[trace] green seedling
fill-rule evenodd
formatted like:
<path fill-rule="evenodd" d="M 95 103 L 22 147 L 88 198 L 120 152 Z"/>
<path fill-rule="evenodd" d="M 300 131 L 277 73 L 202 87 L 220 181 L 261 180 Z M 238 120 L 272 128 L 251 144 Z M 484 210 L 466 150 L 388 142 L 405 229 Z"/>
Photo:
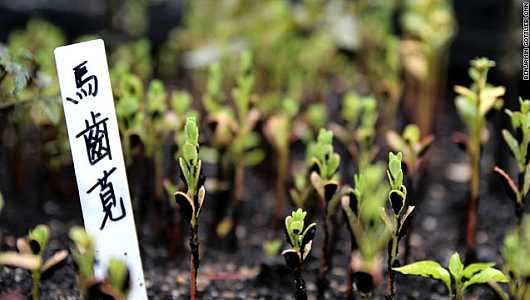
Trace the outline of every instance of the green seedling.
<path fill-rule="evenodd" d="M 306 259 L 311 251 L 312 243 L 316 233 L 316 223 L 305 226 L 305 218 L 307 213 L 300 208 L 285 218 L 285 235 L 287 243 L 291 246 L 291 248 L 283 251 L 282 254 L 288 267 L 294 271 L 296 288 L 295 297 L 296 300 L 307 300 L 307 295 L 305 282 L 302 276 L 302 271 L 303 263 Z"/>
<path fill-rule="evenodd" d="M 377 102 L 375 98 L 370 96 L 364 97 L 359 96 L 353 93 L 349 93 L 344 96 L 342 103 L 341 117 L 344 123 L 343 126 L 333 123 L 331 127 L 334 133 L 347 149 L 358 170 L 361 170 L 369 164 L 373 159 L 377 152 L 377 147 L 374 145 L 376 136 L 376 124 L 378 119 Z"/>
<path fill-rule="evenodd" d="M 427 277 L 442 281 L 448 289 L 448 299 L 459 300 L 463 299 L 465 290 L 470 286 L 476 284 L 495 282 L 505 283 L 509 281 L 502 272 L 494 268 L 495 263 L 473 263 L 464 267 L 459 255 L 456 251 L 450 258 L 448 269 L 443 268 L 438 262 L 428 260 L 416 262 L 411 264 L 396 268 L 394 270 L 403 274 Z M 454 285 L 454 291 L 452 287 Z"/>
<path fill-rule="evenodd" d="M 255 79 L 252 69 L 252 54 L 248 51 L 243 51 L 240 56 L 239 73 L 236 86 L 232 91 L 232 97 L 233 107 L 229 106 L 222 97 L 221 88 L 221 70 L 218 62 L 210 66 L 207 92 L 203 98 L 203 104 L 208 114 L 207 121 L 213 132 L 213 144 L 217 150 L 219 179 L 224 179 L 227 173 L 231 175 L 232 191 L 232 206 L 229 211 L 216 226 L 217 234 L 222 237 L 234 232 L 239 220 L 239 211 L 243 197 L 244 179 L 244 172 L 246 167 L 256 165 L 264 159 L 264 151 L 258 148 L 261 139 L 253 130 L 260 116 L 259 111 L 252 106 L 252 91 Z"/>
<path fill-rule="evenodd" d="M 382 209 L 385 205 L 386 197 L 388 193 L 388 187 L 385 183 L 385 169 L 383 164 L 369 164 L 355 176 L 355 189 L 350 189 L 341 198 L 342 207 L 351 237 L 351 256 L 348 271 L 347 298 L 353 300 L 353 288 L 355 287 L 359 296 L 363 299 L 371 299 L 373 291 L 382 281 L 382 274 L 384 250 L 389 240 L 390 230 L 383 221 L 380 213 L 385 213 Z"/>
<path fill-rule="evenodd" d="M 395 295 L 394 278 L 394 273 L 392 268 L 398 263 L 398 257 L 399 243 L 402 237 L 406 235 L 412 219 L 412 213 L 415 206 L 409 206 L 407 202 L 407 190 L 404 184 L 404 176 L 402 168 L 402 162 L 403 156 L 401 152 L 394 154 L 390 151 L 389 156 L 387 174 L 390 186 L 390 191 L 388 195 L 388 199 L 390 203 L 392 217 L 388 218 L 386 213 L 382 214 L 391 234 L 391 239 L 388 245 L 388 258 L 387 262 L 388 274 L 387 286 L 385 292 L 386 299 L 394 299 Z"/>
<path fill-rule="evenodd" d="M 400 44 L 400 51 L 407 82 L 405 94 L 406 100 L 415 122 L 419 127 L 423 135 L 429 134 L 432 130 L 432 125 L 436 118 L 435 110 L 439 105 L 439 99 L 445 99 L 443 94 L 447 76 L 448 52 L 452 39 L 456 30 L 456 23 L 450 0 L 436 0 L 422 1 L 406 0 L 403 4 L 403 11 L 401 15 L 401 27 L 404 33 L 404 37 Z"/>
<path fill-rule="evenodd" d="M 298 103 L 291 99 L 285 99 L 283 103 L 283 110 L 271 116 L 267 121 L 264 128 L 265 135 L 269 142 L 273 147 L 277 165 L 277 170 L 275 188 L 275 204 L 273 221 L 273 225 L 277 226 L 284 214 L 285 192 L 286 194 L 285 185 L 287 177 L 289 157 L 289 149 L 293 123 L 293 119 L 296 115 L 298 110 Z"/>
<path fill-rule="evenodd" d="M 528 148 L 530 140 L 530 100 L 524 100 L 520 98 L 520 111 L 505 110 L 511 120 L 512 127 L 519 139 L 517 139 L 506 129 L 502 129 L 502 134 L 506 143 L 517 162 L 518 171 L 517 182 L 504 170 L 495 165 L 494 171 L 502 177 L 505 185 L 507 194 L 514 203 L 516 216 L 518 225 L 521 225 L 525 202 L 527 196 L 530 189 L 530 157 L 528 154 Z"/>
<path fill-rule="evenodd" d="M 194 117 L 189 117 L 186 122 L 184 133 L 186 140 L 182 147 L 182 155 L 179 159 L 179 174 L 186 187 L 186 192 L 175 192 L 175 199 L 181 209 L 184 219 L 191 224 L 190 247 L 192 255 L 191 259 L 190 286 L 190 298 L 194 300 L 197 299 L 197 272 L 199 268 L 199 253 L 198 220 L 205 196 L 204 178 L 201 167 L 202 163 L 199 157 L 199 131 Z"/>
<path fill-rule="evenodd" d="M 324 238 L 321 257 L 319 275 L 319 293 L 323 293 L 328 284 L 326 279 L 331 259 L 331 240 L 333 216 L 335 215 L 340 197 L 338 177 L 338 169 L 340 162 L 340 156 L 334 152 L 332 143 L 333 139 L 333 132 L 321 128 L 316 142 L 309 145 L 309 151 L 311 158 L 311 165 L 315 166 L 315 170 L 310 175 L 310 180 L 320 199 L 323 205 L 322 218 L 323 222 Z"/>
<path fill-rule="evenodd" d="M 129 72 L 138 76 L 145 84 L 151 78 L 153 71 L 153 64 L 151 56 L 151 47 L 150 42 L 146 39 L 141 39 L 123 44 L 117 47 L 115 51 L 112 51 L 111 60 L 113 68 L 112 72 Z"/>
<path fill-rule="evenodd" d="M 70 229 L 69 236 L 73 243 L 73 248 L 71 249 L 72 257 L 77 267 L 79 274 L 80 287 L 82 299 L 100 299 L 125 300 L 130 290 L 130 276 L 128 268 L 125 262 L 121 260 L 113 258 L 109 260 L 105 278 L 101 280 L 97 279 L 94 274 L 94 265 L 96 260 L 95 251 L 95 245 L 93 237 L 86 232 L 82 227 L 76 226 Z"/>
<path fill-rule="evenodd" d="M 376 2 L 368 0 L 361 0 L 352 3 L 353 15 L 359 23 L 359 28 L 358 32 L 360 45 L 358 51 L 360 58 L 356 61 L 362 75 L 361 79 L 369 89 L 370 93 L 377 99 L 379 112 L 381 116 L 380 125 L 380 129 L 383 133 L 394 127 L 397 109 L 399 105 L 403 83 L 401 74 L 402 73 L 399 54 L 399 38 L 393 33 L 398 31 L 394 28 L 394 17 L 398 8 L 399 2 L 394 0 Z"/>
<path fill-rule="evenodd" d="M 530 299 L 530 262 L 528 259 L 530 256 L 530 216 L 526 215 L 523 219 L 519 230 L 514 230 L 505 237 L 502 253 L 504 260 L 504 271 L 507 275 L 509 280 L 509 291 L 514 300 L 523 300 Z"/>
<path fill-rule="evenodd" d="M 69 236 L 73 243 L 73 247 L 71 250 L 72 257 L 78 269 L 81 295 L 83 299 L 87 299 L 89 290 L 90 288 L 96 281 L 93 269 L 96 257 L 95 258 L 94 240 L 92 236 L 90 235 L 81 227 L 77 227 L 70 228 Z"/>
<path fill-rule="evenodd" d="M 49 271 L 63 261 L 68 256 L 68 252 L 65 250 L 58 251 L 47 260 L 44 259 L 44 253 L 49 240 L 50 235 L 48 226 L 44 225 L 38 225 L 32 230 L 30 230 L 28 236 L 17 240 L 17 244 L 18 252 L 11 251 L 0 253 L 0 265 L 8 265 L 23 268 L 29 270 L 32 276 L 32 299 L 36 300 L 40 299 L 41 278 L 43 274 Z"/>
<path fill-rule="evenodd" d="M 279 253 L 282 246 L 282 241 L 279 239 L 273 239 L 275 240 L 265 241 L 263 244 L 263 251 L 266 257 L 273 257 L 275 256 Z"/>
<path fill-rule="evenodd" d="M 425 154 L 434 141 L 434 137 L 431 134 L 422 138 L 420 130 L 418 126 L 414 124 L 409 124 L 404 129 L 401 135 L 392 130 L 387 132 L 386 139 L 388 145 L 395 151 L 401 152 L 403 156 L 403 161 L 406 166 L 406 172 L 411 178 L 415 175 L 421 167 L 423 160 Z"/>
<path fill-rule="evenodd" d="M 480 169 L 481 147 L 481 134 L 486 125 L 486 115 L 494 108 L 500 108 L 504 102 L 499 98 L 505 94 L 505 88 L 501 86 L 496 87 L 487 83 L 488 71 L 495 66 L 495 62 L 485 58 L 478 58 L 471 61 L 471 66 L 469 70 L 469 74 L 473 82 L 470 88 L 459 86 L 455 86 L 455 91 L 458 95 L 455 100 L 455 104 L 459 115 L 467 128 L 468 134 L 464 144 L 468 155 L 471 172 L 470 189 L 470 196 L 468 206 L 466 232 L 466 257 L 473 257 L 475 253 L 476 241 L 476 234 L 477 212 L 480 195 Z"/>

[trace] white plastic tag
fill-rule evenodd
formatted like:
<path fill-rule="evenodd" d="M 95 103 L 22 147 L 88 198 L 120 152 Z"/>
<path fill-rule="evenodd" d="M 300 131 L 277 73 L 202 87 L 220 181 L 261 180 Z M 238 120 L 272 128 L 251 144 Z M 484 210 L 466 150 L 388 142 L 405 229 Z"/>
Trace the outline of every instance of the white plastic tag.
<path fill-rule="evenodd" d="M 99 39 L 56 48 L 54 52 L 68 133 L 82 209 L 85 227 L 88 232 L 96 238 L 96 255 L 99 262 L 95 268 L 96 277 L 104 276 L 109 258 L 119 258 L 127 261 L 130 270 L 132 288 L 128 300 L 142 300 L 147 299 L 143 272 L 125 168 L 105 51 L 103 40 Z"/>

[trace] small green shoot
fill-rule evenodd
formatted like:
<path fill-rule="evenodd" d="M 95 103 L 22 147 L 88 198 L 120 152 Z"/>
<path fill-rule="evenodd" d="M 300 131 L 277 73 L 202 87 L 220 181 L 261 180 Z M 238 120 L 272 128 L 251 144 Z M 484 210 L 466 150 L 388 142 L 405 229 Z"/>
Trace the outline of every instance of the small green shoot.
<path fill-rule="evenodd" d="M 427 277 L 442 281 L 448 289 L 449 299 L 458 300 L 462 300 L 466 289 L 470 286 L 476 284 L 480 284 L 492 282 L 506 283 L 508 280 L 502 272 L 494 268 L 495 263 L 473 263 L 464 267 L 459 255 L 456 251 L 451 257 L 448 269 L 444 268 L 438 263 L 434 261 L 421 261 L 393 269 L 403 274 Z M 452 288 L 452 281 L 454 284 L 454 292 Z"/>
<path fill-rule="evenodd" d="M 0 253 L 0 265 L 10 265 L 10 266 L 23 268 L 31 271 L 32 279 L 32 300 L 40 300 L 41 277 L 44 273 L 51 270 L 60 263 L 65 260 L 69 253 L 65 250 L 58 251 L 47 260 L 44 259 L 44 253 L 49 242 L 50 234 L 48 226 L 44 225 L 38 225 L 32 230 L 30 230 L 28 236 L 17 240 L 17 247 L 19 252 L 11 251 Z"/>
<path fill-rule="evenodd" d="M 389 187 L 385 184 L 385 170 L 384 165 L 375 163 L 367 166 L 355 175 L 355 187 L 344 194 L 341 198 L 342 207 L 351 237 L 351 250 L 350 267 L 348 271 L 348 280 L 347 291 L 348 299 L 352 299 L 354 285 L 361 299 L 371 299 L 374 288 L 382 281 L 382 271 L 384 251 L 390 237 L 390 230 L 381 216 L 385 212 L 381 210 L 385 205 Z"/>
<path fill-rule="evenodd" d="M 407 174 L 410 176 L 414 176 L 421 166 L 423 161 L 424 155 L 432 144 L 434 138 L 431 134 L 422 138 L 420 130 L 418 126 L 414 124 L 408 124 L 403 130 L 401 135 L 392 130 L 388 131 L 386 137 L 387 144 L 395 151 L 403 153 L 403 161 L 407 168 Z"/>
<path fill-rule="evenodd" d="M 506 113 L 510 118 L 513 129 L 519 138 L 517 139 L 506 129 L 502 129 L 502 134 L 506 143 L 517 162 L 518 170 L 517 182 L 504 170 L 495 165 L 494 171 L 502 177 L 507 193 L 510 198 L 514 203 L 517 223 L 520 227 L 524 210 L 525 200 L 530 189 L 530 157 L 528 154 L 528 148 L 530 140 L 530 100 L 524 100 L 520 97 L 519 101 L 520 105 L 520 111 L 513 111 L 506 109 Z"/>
<path fill-rule="evenodd" d="M 507 275 L 509 280 L 509 291 L 514 300 L 523 300 L 530 299 L 530 281 L 528 280 L 530 277 L 530 262 L 528 259 L 530 256 L 530 215 L 525 215 L 521 224 L 521 227 L 509 233 L 505 238 L 502 253 L 504 260 L 504 271 Z"/>
<path fill-rule="evenodd" d="M 340 162 L 340 156 L 334 152 L 332 141 L 333 141 L 333 132 L 321 128 L 316 142 L 309 145 L 309 151 L 311 158 L 311 165 L 315 166 L 316 171 L 313 171 L 310 175 L 311 182 L 319 197 L 323 204 L 323 208 L 322 217 L 324 225 L 324 241 L 322 245 L 322 251 L 320 268 L 319 273 L 319 293 L 322 293 L 326 288 L 328 284 L 326 278 L 331 258 L 330 248 L 331 242 L 330 238 L 332 229 L 332 218 L 336 212 L 340 196 L 339 195 L 338 169 Z"/>
<path fill-rule="evenodd" d="M 282 254 L 288 267 L 294 271 L 296 288 L 295 297 L 296 300 L 307 300 L 307 294 L 304 280 L 302 276 L 302 269 L 303 263 L 311 251 L 312 242 L 316 233 L 316 223 L 312 223 L 306 226 L 305 223 L 306 212 L 301 209 L 298 209 L 285 218 L 285 237 L 287 242 L 292 248 L 283 251 Z"/>
<path fill-rule="evenodd" d="M 388 218 L 386 213 L 382 214 L 391 234 L 391 239 L 388 245 L 388 259 L 387 263 L 388 273 L 388 277 L 387 286 L 385 292 L 385 296 L 390 299 L 394 299 L 395 295 L 394 278 L 394 273 L 392 268 L 398 263 L 398 252 L 400 239 L 405 236 L 412 219 L 412 213 L 415 206 L 409 206 L 407 202 L 407 190 L 404 184 L 404 174 L 402 168 L 403 153 L 399 152 L 395 154 L 391 152 L 389 154 L 387 174 L 390 186 L 390 191 L 388 195 L 388 199 L 392 209 L 390 214 L 393 218 Z"/>
<path fill-rule="evenodd" d="M 191 260 L 191 271 L 190 296 L 192 300 L 195 300 L 197 296 L 197 272 L 199 268 L 199 255 L 198 220 L 205 196 L 205 189 L 204 185 L 205 179 L 203 176 L 201 166 L 202 162 L 199 158 L 199 130 L 194 117 L 188 117 L 184 130 L 185 141 L 182 147 L 182 155 L 179 159 L 179 174 L 186 187 L 186 193 L 179 191 L 174 194 L 176 202 L 179 204 L 183 217 L 191 224 L 190 246 L 192 255 Z"/>
<path fill-rule="evenodd" d="M 495 66 L 495 62 L 485 58 L 477 58 L 471 61 L 471 66 L 469 70 L 469 74 L 473 82 L 470 88 L 459 86 L 455 86 L 454 90 L 458 95 L 455 100 L 455 104 L 460 117 L 467 127 L 468 135 L 464 143 L 470 162 L 471 175 L 470 186 L 470 195 L 467 215 L 466 238 L 466 257 L 471 257 L 475 256 L 477 212 L 480 196 L 480 181 L 481 135 L 482 131 L 485 130 L 486 116 L 493 108 L 500 108 L 504 104 L 501 98 L 505 92 L 505 88 L 501 86 L 496 87 L 487 83 L 488 73 L 491 68 Z"/>

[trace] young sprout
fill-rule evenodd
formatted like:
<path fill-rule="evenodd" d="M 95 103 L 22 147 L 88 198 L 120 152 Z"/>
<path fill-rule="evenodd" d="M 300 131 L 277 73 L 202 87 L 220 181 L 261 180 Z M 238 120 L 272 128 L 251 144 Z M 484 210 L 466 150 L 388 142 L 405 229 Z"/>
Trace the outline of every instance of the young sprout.
<path fill-rule="evenodd" d="M 214 134 L 213 143 L 218 152 L 218 178 L 221 182 L 225 177 L 226 173 L 230 174 L 232 186 L 232 205 L 220 222 L 216 222 L 218 236 L 224 237 L 231 233 L 235 240 L 234 230 L 237 226 L 243 198 L 244 178 L 245 167 L 256 165 L 264 159 L 264 151 L 258 148 L 261 139 L 253 130 L 260 116 L 258 110 L 252 106 L 252 91 L 254 84 L 254 76 L 252 70 L 252 54 L 248 51 L 243 51 L 240 57 L 239 73 L 236 86 L 232 91 L 233 108 L 224 102 L 221 93 L 221 73 L 219 64 L 213 64 L 210 68 L 207 93 L 203 98 L 203 104 L 208 114 L 207 121 Z M 224 208 L 216 211 L 222 212 Z"/>
<path fill-rule="evenodd" d="M 409 124 L 404 129 L 401 135 L 392 130 L 388 131 L 386 137 L 387 144 L 395 151 L 403 153 L 403 161 L 406 166 L 406 172 L 411 178 L 417 173 L 421 166 L 423 161 L 424 155 L 432 144 L 434 138 L 431 134 L 422 138 L 419 127 L 414 124 Z"/>
<path fill-rule="evenodd" d="M 506 171 L 495 165 L 494 171 L 501 176 L 505 184 L 507 194 L 514 203 L 518 227 L 521 225 L 524 208 L 525 200 L 530 189 L 530 157 L 528 154 L 528 148 L 530 140 L 530 100 L 524 100 L 520 97 L 520 111 L 515 111 L 505 110 L 511 120 L 511 124 L 518 138 L 517 140 L 508 130 L 503 129 L 502 134 L 506 143 L 517 162 L 518 172 L 517 181 L 511 178 Z"/>
<path fill-rule="evenodd" d="M 387 262 L 388 276 L 387 286 L 385 292 L 385 296 L 390 299 L 394 299 L 395 295 L 394 278 L 394 273 L 392 268 L 398 263 L 398 257 L 399 243 L 400 239 L 406 235 L 411 222 L 414 206 L 409 206 L 407 202 L 407 190 L 404 184 L 404 175 L 402 169 L 402 160 L 403 156 L 401 152 L 394 154 L 390 151 L 389 157 L 387 173 L 390 185 L 390 191 L 388 195 L 388 199 L 392 209 L 391 213 L 392 217 L 388 218 L 386 212 L 382 215 L 391 233 L 391 239 L 388 245 L 388 258 Z"/>
<path fill-rule="evenodd" d="M 494 108 L 501 108 L 503 100 L 499 98 L 505 94 L 505 88 L 501 86 L 495 87 L 487 83 L 487 78 L 489 70 L 495 66 L 495 62 L 485 58 L 478 58 L 471 61 L 471 66 L 469 70 L 469 74 L 473 82 L 470 88 L 459 86 L 455 86 L 455 91 L 458 95 L 455 100 L 456 107 L 460 117 L 467 127 L 468 133 L 467 138 L 464 143 L 470 162 L 471 175 L 470 186 L 470 196 L 468 205 L 466 235 L 466 258 L 473 258 L 475 255 L 476 239 L 475 235 L 477 219 L 477 212 L 480 195 L 480 169 L 481 147 L 481 133 L 485 129 L 486 115 Z"/>
<path fill-rule="evenodd" d="M 182 155 L 179 159 L 179 174 L 186 187 L 186 193 L 180 191 L 175 193 L 175 200 L 180 206 L 183 217 L 190 223 L 191 234 L 189 243 L 191 251 L 190 294 L 191 299 L 195 300 L 197 297 L 197 273 L 199 266 L 199 251 L 198 222 L 199 214 L 203 204 L 205 193 L 204 183 L 205 179 L 202 174 L 201 165 L 201 161 L 199 158 L 199 146 L 198 142 L 199 134 L 198 128 L 194 117 L 188 117 L 184 130 L 184 134 L 186 139 L 182 147 Z"/>
<path fill-rule="evenodd" d="M 502 253 L 504 260 L 504 270 L 509 279 L 509 291 L 514 300 L 523 300 L 530 299 L 530 262 L 528 259 L 530 256 L 530 216 L 526 215 L 523 219 L 520 229 L 512 232 L 505 237 Z"/>
<path fill-rule="evenodd" d="M 49 240 L 50 235 L 48 226 L 44 225 L 38 225 L 32 230 L 30 230 L 28 236 L 17 240 L 17 247 L 19 252 L 11 251 L 0 253 L 0 265 L 8 265 L 23 268 L 31 271 L 32 279 L 32 300 L 40 300 L 41 275 L 48 271 L 49 271 L 63 261 L 68 256 L 68 252 L 65 250 L 58 251 L 47 260 L 44 259 L 44 253 Z"/>
<path fill-rule="evenodd" d="M 381 164 L 370 164 L 359 173 L 355 175 L 355 188 L 350 190 L 341 197 L 342 208 L 346 218 L 348 227 L 351 237 L 351 252 L 350 265 L 348 272 L 347 299 L 353 299 L 353 291 L 354 285 L 361 299 L 371 299 L 372 293 L 375 288 L 382 280 L 383 253 L 390 236 L 390 231 L 381 218 L 381 210 L 385 204 L 388 188 L 385 182 L 385 167 Z"/>
<path fill-rule="evenodd" d="M 303 263 L 311 251 L 312 242 L 316 233 L 316 222 L 305 227 L 304 220 L 307 213 L 300 208 L 292 213 L 291 216 L 287 216 L 285 219 L 285 235 L 287 243 L 291 246 L 291 248 L 283 251 L 282 254 L 288 267 L 294 271 L 296 291 L 295 296 L 295 300 L 307 300 L 307 296 L 305 282 L 302 276 L 302 269 Z"/>
<path fill-rule="evenodd" d="M 443 268 L 439 263 L 430 260 L 417 262 L 393 269 L 403 274 L 427 277 L 442 281 L 448 289 L 449 299 L 458 300 L 462 300 L 466 289 L 472 285 L 493 282 L 505 283 L 509 281 L 502 272 L 494 268 L 495 263 L 473 263 L 465 267 L 461 261 L 459 254 L 456 252 L 451 256 L 448 269 Z M 454 284 L 455 290 L 452 289 L 452 284 Z"/>
<path fill-rule="evenodd" d="M 341 117 L 344 123 L 344 127 L 333 122 L 331 128 L 339 140 L 346 146 L 351 157 L 356 163 L 357 170 L 361 170 L 371 162 L 378 149 L 374 145 L 376 134 L 376 123 L 378 119 L 377 105 L 376 98 L 369 96 L 365 97 L 361 97 L 353 93 L 349 93 L 345 95 L 342 104 Z"/>
<path fill-rule="evenodd" d="M 74 245 L 71 250 L 72 256 L 79 273 L 81 295 L 83 299 L 102 299 L 125 300 L 130 290 L 130 284 L 129 271 L 126 263 L 118 259 L 110 259 L 108 265 L 105 279 L 101 280 L 96 278 L 93 270 L 96 259 L 95 254 L 95 246 L 93 237 L 86 232 L 82 227 L 75 226 L 70 230 L 69 235 Z"/>
<path fill-rule="evenodd" d="M 338 175 L 337 173 L 340 162 L 340 156 L 334 152 L 332 143 L 333 137 L 333 132 L 321 128 L 316 142 L 310 145 L 309 152 L 311 156 L 311 161 L 315 169 L 310 175 L 310 179 L 313 186 L 317 192 L 323 204 L 322 218 L 324 226 L 324 239 L 322 247 L 322 255 L 321 255 L 319 276 L 318 280 L 319 284 L 319 293 L 323 293 L 328 284 L 326 277 L 330 263 L 331 257 L 331 248 L 332 220 L 337 208 L 339 197 L 339 183 L 337 180 Z"/>
<path fill-rule="evenodd" d="M 291 99 L 285 99 L 282 104 L 283 110 L 271 116 L 267 121 L 264 128 L 265 135 L 269 142 L 273 147 L 277 163 L 276 167 L 277 169 L 275 189 L 275 204 L 273 221 L 273 225 L 277 226 L 284 214 L 285 190 L 285 183 L 287 176 L 289 157 L 290 138 L 293 124 L 293 119 L 296 115 L 298 110 L 298 103 Z"/>

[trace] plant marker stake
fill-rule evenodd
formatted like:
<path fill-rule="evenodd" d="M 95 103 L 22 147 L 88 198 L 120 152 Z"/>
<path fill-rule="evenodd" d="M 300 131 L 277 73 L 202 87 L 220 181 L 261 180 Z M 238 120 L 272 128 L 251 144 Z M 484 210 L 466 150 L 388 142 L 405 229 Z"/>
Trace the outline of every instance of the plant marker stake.
<path fill-rule="evenodd" d="M 96 277 L 103 278 L 110 257 L 122 259 L 127 262 L 130 271 L 131 289 L 127 300 L 143 300 L 147 299 L 142 266 L 125 168 L 108 69 L 104 44 L 103 40 L 99 39 L 56 48 L 54 52 L 66 122 L 86 231 L 95 237 L 97 263 L 95 269 Z"/>

